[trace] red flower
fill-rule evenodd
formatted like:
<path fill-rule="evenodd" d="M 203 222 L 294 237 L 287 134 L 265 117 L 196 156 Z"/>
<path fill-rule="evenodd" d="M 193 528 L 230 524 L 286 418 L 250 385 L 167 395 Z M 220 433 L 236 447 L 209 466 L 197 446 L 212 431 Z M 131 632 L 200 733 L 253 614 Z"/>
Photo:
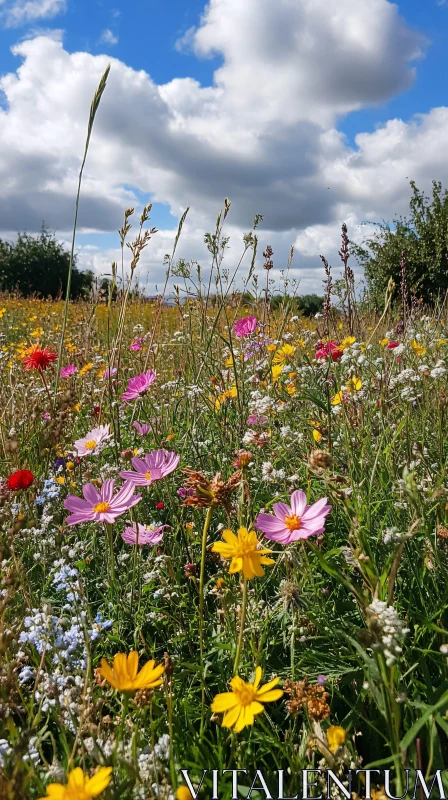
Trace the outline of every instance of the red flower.
<path fill-rule="evenodd" d="M 317 343 L 316 358 L 318 360 L 327 360 L 330 355 L 333 361 L 338 360 L 343 354 L 343 349 L 335 341 L 330 341 L 326 343 L 319 342 Z"/>
<path fill-rule="evenodd" d="M 27 353 L 26 357 L 22 359 L 22 363 L 25 370 L 37 369 L 40 370 L 46 370 L 51 363 L 57 360 L 57 354 L 48 348 L 41 348 L 39 344 L 37 344 L 27 349 Z"/>
<path fill-rule="evenodd" d="M 399 342 L 397 341 L 392 341 L 387 344 L 387 349 L 394 349 L 399 346 Z"/>
<path fill-rule="evenodd" d="M 164 503 L 162 502 L 158 503 L 157 503 L 155 507 L 157 510 L 161 510 L 164 509 Z"/>
<path fill-rule="evenodd" d="M 33 473 L 27 469 L 17 471 L 8 478 L 6 482 L 8 489 L 13 490 L 27 489 L 35 480 Z"/>

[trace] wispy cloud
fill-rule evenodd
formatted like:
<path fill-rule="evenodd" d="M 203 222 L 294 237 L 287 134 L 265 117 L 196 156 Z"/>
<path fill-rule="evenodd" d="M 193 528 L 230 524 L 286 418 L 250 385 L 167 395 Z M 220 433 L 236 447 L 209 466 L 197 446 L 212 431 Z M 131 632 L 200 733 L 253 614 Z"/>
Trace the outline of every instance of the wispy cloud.
<path fill-rule="evenodd" d="M 0 21 L 3 26 L 8 27 L 18 27 L 24 24 L 41 19 L 48 19 L 53 17 L 66 11 L 67 7 L 67 0 L 6 0 L 2 5 L 0 9 Z"/>
<path fill-rule="evenodd" d="M 102 33 L 100 39 L 100 43 L 104 43 L 112 45 L 116 45 L 119 41 L 117 36 L 109 29 L 105 29 Z"/>

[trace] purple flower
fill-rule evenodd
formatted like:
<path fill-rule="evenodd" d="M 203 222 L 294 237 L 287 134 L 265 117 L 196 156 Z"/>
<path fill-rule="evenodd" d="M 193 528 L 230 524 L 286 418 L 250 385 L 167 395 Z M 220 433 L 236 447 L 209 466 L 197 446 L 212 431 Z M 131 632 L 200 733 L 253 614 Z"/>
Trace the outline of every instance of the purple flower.
<path fill-rule="evenodd" d="M 268 422 L 268 417 L 261 415 L 256 415 L 252 414 L 247 418 L 246 423 L 246 424 L 251 426 L 258 425 L 262 425 Z"/>
<path fill-rule="evenodd" d="M 70 376 L 77 372 L 77 368 L 75 365 L 71 364 L 66 366 L 62 368 L 60 372 L 60 376 L 61 378 L 65 378 Z"/>
<path fill-rule="evenodd" d="M 177 491 L 177 495 L 182 499 L 185 499 L 194 495 L 195 493 L 195 489 L 193 488 L 180 487 Z"/>
<path fill-rule="evenodd" d="M 120 473 L 120 477 L 139 486 L 150 486 L 153 481 L 161 479 L 176 469 L 180 459 L 180 455 L 163 449 L 153 451 L 142 458 L 134 457 L 131 462 L 135 471 L 124 471 Z"/>
<path fill-rule="evenodd" d="M 117 368 L 112 368 L 111 370 L 108 366 L 105 371 L 103 375 L 103 379 L 105 380 L 108 379 L 117 373 Z"/>
<path fill-rule="evenodd" d="M 84 500 L 78 497 L 69 495 L 64 502 L 64 507 L 73 513 L 66 519 L 66 525 L 73 525 L 89 521 L 113 523 L 117 517 L 122 515 L 139 502 L 142 496 L 141 494 L 134 495 L 135 486 L 129 483 L 125 483 L 113 498 L 114 482 L 113 478 L 104 481 L 99 493 L 92 483 L 84 485 L 82 489 Z"/>
<path fill-rule="evenodd" d="M 324 530 L 326 517 L 332 507 L 327 504 L 327 498 L 323 498 L 311 505 L 306 504 L 307 499 L 305 493 L 298 489 L 291 494 L 291 507 L 284 503 L 277 503 L 273 505 L 274 516 L 259 512 L 255 526 L 265 534 L 266 538 L 284 545 L 288 545 L 294 541 L 306 539 L 312 535 L 321 534 Z"/>
<path fill-rule="evenodd" d="M 132 545 L 138 544 L 139 546 L 159 544 L 163 537 L 163 531 L 171 526 L 166 525 L 148 526 L 134 523 L 130 526 L 126 527 L 124 531 L 121 535 L 125 542 Z"/>
<path fill-rule="evenodd" d="M 322 674 L 318 674 L 320 675 L 317 675 L 317 682 L 319 686 L 323 686 L 327 683 L 328 679 L 328 677 Z"/>
<path fill-rule="evenodd" d="M 50 412 L 45 412 L 43 415 L 43 419 L 46 420 L 50 419 L 51 417 L 49 413 Z"/>
<path fill-rule="evenodd" d="M 141 351 L 143 346 L 143 337 L 139 337 L 133 341 L 130 346 L 130 350 L 133 351 Z"/>
<path fill-rule="evenodd" d="M 239 320 L 234 324 L 234 328 L 235 334 L 238 338 L 241 338 L 249 335 L 255 331 L 258 325 L 258 319 L 254 316 L 249 316 Z"/>
<path fill-rule="evenodd" d="M 121 398 L 125 403 L 136 398 L 145 393 L 156 378 L 156 373 L 152 369 L 129 380 L 126 391 L 121 396 Z"/>

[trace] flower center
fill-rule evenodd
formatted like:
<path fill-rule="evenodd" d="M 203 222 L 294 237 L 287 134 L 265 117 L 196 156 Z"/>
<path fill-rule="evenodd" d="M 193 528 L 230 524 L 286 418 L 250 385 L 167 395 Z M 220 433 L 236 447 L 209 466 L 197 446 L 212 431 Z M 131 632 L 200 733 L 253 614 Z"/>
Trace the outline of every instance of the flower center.
<path fill-rule="evenodd" d="M 148 470 L 145 474 L 145 479 L 149 481 L 150 479 L 151 481 L 151 472 Z"/>
<path fill-rule="evenodd" d="M 299 517 L 297 515 L 293 514 L 294 515 L 286 516 L 284 521 L 287 528 L 291 531 L 299 530 L 301 526 L 301 521 Z"/>
<path fill-rule="evenodd" d="M 90 450 L 95 448 L 97 443 L 95 440 L 88 440 L 85 444 L 85 448 Z"/>
<path fill-rule="evenodd" d="M 234 694 L 236 695 L 240 704 L 244 707 L 248 706 L 255 700 L 256 692 L 252 686 L 245 683 L 243 686 L 233 689 Z"/>
<path fill-rule="evenodd" d="M 93 509 L 93 511 L 97 513 L 104 513 L 108 511 L 110 507 L 109 503 L 104 501 L 100 501 Z"/>

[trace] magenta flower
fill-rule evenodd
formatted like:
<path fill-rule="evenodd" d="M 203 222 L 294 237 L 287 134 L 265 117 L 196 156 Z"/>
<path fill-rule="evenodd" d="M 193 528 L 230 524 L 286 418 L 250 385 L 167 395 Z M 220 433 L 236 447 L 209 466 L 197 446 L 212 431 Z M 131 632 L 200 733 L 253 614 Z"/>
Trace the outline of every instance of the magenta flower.
<path fill-rule="evenodd" d="M 144 456 L 144 460 L 136 457 L 131 460 L 132 465 L 135 471 L 124 471 L 120 473 L 120 477 L 127 481 L 131 482 L 137 486 L 150 486 L 153 481 L 161 479 L 176 469 L 180 459 L 180 455 L 163 449 L 159 450 L 155 450 Z"/>
<path fill-rule="evenodd" d="M 148 526 L 133 523 L 132 526 L 128 526 L 121 535 L 126 543 L 132 545 L 138 544 L 139 546 L 159 544 L 163 538 L 163 531 L 171 526 L 165 525 Z"/>
<path fill-rule="evenodd" d="M 300 490 L 295 490 L 291 496 L 291 507 L 284 503 L 277 503 L 273 505 L 274 516 L 264 513 L 259 513 L 255 524 L 256 528 L 263 532 L 267 539 L 286 545 L 298 540 L 308 539 L 311 535 L 321 534 L 324 530 L 326 517 L 332 507 L 327 504 L 327 498 L 323 498 L 311 505 L 306 504 L 307 499 L 305 493 Z"/>
<path fill-rule="evenodd" d="M 66 525 L 73 525 L 89 521 L 113 523 L 117 517 L 125 513 L 140 501 L 142 494 L 134 495 L 135 486 L 126 482 L 113 498 L 114 485 L 115 481 L 112 478 L 104 481 L 99 493 L 91 483 L 83 486 L 82 491 L 85 499 L 70 495 L 64 502 L 64 507 L 73 513 L 66 520 Z"/>
<path fill-rule="evenodd" d="M 60 373 L 60 377 L 63 378 L 69 377 L 75 373 L 77 372 L 77 368 L 75 365 L 71 364 L 66 366 L 61 369 Z"/>
<path fill-rule="evenodd" d="M 130 346 L 130 350 L 133 351 L 141 351 L 143 346 L 143 337 L 139 337 L 133 341 Z"/>
<path fill-rule="evenodd" d="M 234 326 L 235 335 L 240 338 L 247 336 L 254 332 L 258 325 L 258 319 L 254 316 L 248 316 L 237 321 Z"/>
<path fill-rule="evenodd" d="M 156 378 L 156 373 L 152 369 L 129 380 L 126 391 L 121 396 L 121 398 L 125 403 L 136 398 L 145 393 Z"/>
<path fill-rule="evenodd" d="M 251 426 L 258 425 L 262 425 L 268 422 L 268 417 L 267 417 L 263 415 L 258 415 L 250 414 L 246 421 L 246 424 Z"/>
<path fill-rule="evenodd" d="M 75 440 L 74 444 L 77 449 L 77 455 L 81 457 L 93 454 L 97 454 L 101 448 L 101 447 L 112 435 L 110 432 L 110 425 L 109 424 L 92 429 L 83 439 Z"/>

